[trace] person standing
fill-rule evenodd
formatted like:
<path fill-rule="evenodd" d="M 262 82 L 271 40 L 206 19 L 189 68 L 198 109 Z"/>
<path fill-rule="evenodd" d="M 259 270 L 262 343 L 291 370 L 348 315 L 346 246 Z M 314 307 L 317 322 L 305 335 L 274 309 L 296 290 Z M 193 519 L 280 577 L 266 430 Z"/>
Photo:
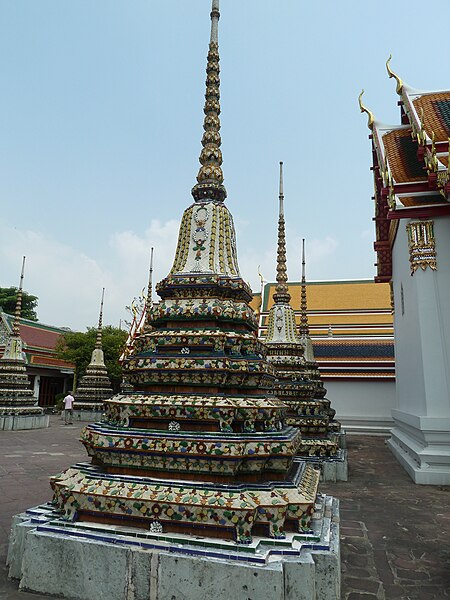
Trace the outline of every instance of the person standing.
<path fill-rule="evenodd" d="M 73 406 L 74 398 L 71 392 L 69 390 L 69 392 L 64 399 L 64 423 L 65 425 L 72 424 L 73 422 Z"/>

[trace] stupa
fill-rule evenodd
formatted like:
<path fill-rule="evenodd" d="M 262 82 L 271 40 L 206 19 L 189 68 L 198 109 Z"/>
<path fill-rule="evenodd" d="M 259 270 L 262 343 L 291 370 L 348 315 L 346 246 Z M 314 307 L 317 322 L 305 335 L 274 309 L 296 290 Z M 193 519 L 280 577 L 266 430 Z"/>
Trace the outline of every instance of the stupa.
<path fill-rule="evenodd" d="M 48 427 L 49 421 L 49 416 L 44 414 L 43 409 L 37 405 L 37 401 L 34 396 L 26 370 L 26 362 L 20 330 L 20 318 L 22 306 L 22 296 L 25 260 L 23 256 L 19 288 L 18 289 L 12 332 L 6 344 L 3 355 L 0 359 L 0 430 L 32 429 Z"/>
<path fill-rule="evenodd" d="M 98 325 L 95 346 L 92 352 L 91 360 L 86 369 L 86 374 L 82 377 L 74 395 L 74 419 L 83 421 L 95 419 L 102 414 L 104 407 L 104 401 L 112 396 L 113 392 L 111 384 L 104 361 L 104 354 L 102 346 L 102 326 L 104 295 L 104 287 L 102 293 Z"/>
<path fill-rule="evenodd" d="M 294 310 L 290 304 L 291 298 L 288 288 L 285 229 L 283 178 L 283 163 L 280 163 L 278 234 L 276 287 L 273 296 L 274 305 L 269 309 L 267 334 L 265 340 L 268 361 L 275 367 L 277 375 L 275 386 L 275 393 L 287 406 L 286 424 L 300 428 L 302 439 L 296 455 L 330 463 L 322 470 L 325 479 L 347 479 L 346 453 L 340 450 L 338 433 L 341 425 L 334 420 L 335 412 L 330 406 L 330 401 L 324 398 L 326 393 L 314 355 L 308 325 L 306 295 L 304 246 L 303 242 L 301 304 L 301 320 L 299 329 L 296 323 Z"/>
<path fill-rule="evenodd" d="M 226 191 L 223 183 L 220 129 L 218 28 L 219 1 L 213 0 L 207 70 L 204 130 L 197 183 L 192 190 L 194 201 L 183 213 L 172 272 L 156 286 L 161 301 L 146 310 L 146 322 L 124 362 L 125 379 L 135 389 L 105 401 L 105 420 L 86 427 L 80 435 L 92 462 L 75 465 L 51 480 L 55 496 L 52 508 L 41 507 L 28 512 L 14 531 L 10 554 L 11 574 L 22 578 L 21 586 L 38 591 L 42 576 L 37 567 L 41 556 L 52 557 L 52 571 L 47 570 L 46 592 L 88 597 L 90 586 L 111 600 L 131 597 L 135 599 L 228 598 L 269 597 L 275 600 L 297 598 L 296 584 L 315 591 L 309 598 L 319 598 L 326 587 L 330 599 L 339 597 L 339 549 L 336 499 L 317 495 L 319 472 L 312 465 L 294 460 L 301 440 L 299 429 L 285 424 L 286 406 L 273 394 L 274 369 L 267 363 L 265 346 L 257 340 L 257 320 L 249 304 L 253 294 L 239 274 L 233 220 L 225 205 Z M 62 552 L 71 542 L 83 547 L 70 555 L 73 586 L 56 575 Z M 13 541 L 20 537 L 20 527 L 33 527 L 31 514 L 41 520 L 38 530 L 26 535 L 25 544 Z M 56 582 L 49 591 L 48 580 Z M 101 552 L 92 543 L 101 543 Z"/>

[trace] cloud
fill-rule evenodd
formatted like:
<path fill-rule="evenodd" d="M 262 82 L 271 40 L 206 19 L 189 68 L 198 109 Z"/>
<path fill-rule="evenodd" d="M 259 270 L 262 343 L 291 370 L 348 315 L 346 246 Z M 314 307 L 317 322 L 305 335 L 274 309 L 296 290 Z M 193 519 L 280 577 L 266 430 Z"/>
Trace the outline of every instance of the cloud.
<path fill-rule="evenodd" d="M 69 244 L 60 242 L 38 231 L 17 229 L 4 222 L 0 222 L 0 259 L 2 267 L 1 286 L 18 285 L 22 254 L 27 256 L 24 288 L 39 297 L 38 312 L 39 320 L 49 324 L 83 330 L 87 326 L 96 324 L 102 287 L 106 288 L 104 317 L 105 323 L 119 324 L 119 320 L 127 316 L 124 307 L 147 286 L 150 248 L 155 246 L 155 259 L 154 282 L 166 276 L 170 269 L 174 255 L 179 223 L 173 220 L 162 223 L 158 220 L 153 220 L 142 238 L 132 232 L 119 232 L 112 235 L 109 242 L 110 251 L 106 265 L 97 257 L 91 257 Z"/>
<path fill-rule="evenodd" d="M 179 226 L 179 220 L 160 221 L 154 218 L 141 236 L 131 231 L 114 232 L 110 237 L 106 254 L 107 260 L 88 255 L 69 243 L 64 243 L 38 231 L 17 229 L 0 220 L 0 257 L 3 278 L 0 282 L 2 286 L 18 285 L 22 254 L 27 256 L 24 288 L 39 297 L 38 316 L 41 322 L 81 330 L 96 323 L 102 287 L 106 287 L 104 314 L 104 323 L 118 325 L 121 319 L 129 318 L 124 308 L 147 287 L 150 250 L 154 246 L 153 287 L 170 272 L 175 252 Z M 276 245 L 272 243 L 258 248 L 241 246 L 238 255 L 242 278 L 256 291 L 260 289 L 258 267 L 266 280 L 274 281 L 276 270 Z M 307 240 L 307 276 L 311 279 L 317 278 L 316 274 L 326 270 L 331 257 L 336 254 L 339 244 L 333 237 L 328 236 L 322 239 Z M 287 245 L 288 272 L 290 281 L 299 280 L 301 272 L 301 251 L 299 241 Z"/>
<path fill-rule="evenodd" d="M 254 291 L 260 291 L 260 282 L 258 274 L 258 265 L 262 275 L 266 281 L 275 281 L 276 275 L 276 263 L 277 249 L 275 243 L 265 248 L 255 249 L 244 248 L 238 255 L 241 273 L 242 277 L 249 283 Z M 306 241 L 307 278 L 312 279 L 318 278 L 317 273 L 326 272 L 329 259 L 334 256 L 339 246 L 339 242 L 330 235 L 322 239 L 312 239 Z M 299 281 L 301 277 L 301 242 L 299 238 L 296 243 L 291 242 L 287 243 L 286 251 L 287 257 L 287 266 L 289 281 Z M 294 239 L 291 234 L 288 239 Z"/>

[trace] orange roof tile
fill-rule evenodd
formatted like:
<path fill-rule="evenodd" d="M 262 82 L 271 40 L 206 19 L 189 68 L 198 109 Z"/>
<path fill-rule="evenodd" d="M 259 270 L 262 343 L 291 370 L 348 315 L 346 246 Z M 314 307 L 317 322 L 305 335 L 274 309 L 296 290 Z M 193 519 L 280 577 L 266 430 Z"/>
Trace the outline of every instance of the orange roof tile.
<path fill-rule="evenodd" d="M 423 108 L 423 121 L 425 129 L 430 139 L 434 131 L 436 141 L 447 141 L 450 134 L 450 91 L 445 91 L 426 94 L 414 99 L 413 103 L 419 117 Z"/>

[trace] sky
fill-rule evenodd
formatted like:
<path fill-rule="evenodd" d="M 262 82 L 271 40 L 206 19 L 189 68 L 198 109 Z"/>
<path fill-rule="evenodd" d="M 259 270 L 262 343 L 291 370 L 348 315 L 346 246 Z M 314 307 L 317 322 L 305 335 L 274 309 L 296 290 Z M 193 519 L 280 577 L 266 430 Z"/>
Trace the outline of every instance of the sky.
<path fill-rule="evenodd" d="M 102 286 L 105 290 L 104 323 L 116 325 L 127 316 L 125 307 L 147 285 L 150 247 L 155 247 L 154 282 L 161 280 L 171 269 L 182 211 L 191 204 L 201 145 L 206 57 L 209 38 L 211 0 L 0 0 L 0 67 L 2 75 L 0 105 L 0 286 L 18 285 L 22 254 L 27 256 L 24 289 L 39 297 L 38 316 L 42 322 L 82 330 L 96 323 Z M 382 122 L 399 123 L 395 81 L 388 79 L 384 62 L 392 52 L 392 68 L 411 86 L 426 90 L 449 88 L 450 54 L 439 50 L 437 42 L 448 38 L 449 6 L 447 0 L 430 0 L 425 14 L 434 15 L 432 35 L 422 21 L 423 2 L 340 0 L 309 2 L 296 0 L 222 0 L 220 4 L 221 107 L 223 166 L 228 206 L 235 221 L 239 262 L 243 278 L 259 291 L 258 265 L 265 280 L 274 280 L 278 200 L 278 164 L 283 160 L 289 279 L 299 280 L 301 237 L 306 237 L 308 280 L 373 278 L 375 270 L 371 159 L 366 116 L 359 113 L 358 94 L 365 87 L 365 103 Z"/>

